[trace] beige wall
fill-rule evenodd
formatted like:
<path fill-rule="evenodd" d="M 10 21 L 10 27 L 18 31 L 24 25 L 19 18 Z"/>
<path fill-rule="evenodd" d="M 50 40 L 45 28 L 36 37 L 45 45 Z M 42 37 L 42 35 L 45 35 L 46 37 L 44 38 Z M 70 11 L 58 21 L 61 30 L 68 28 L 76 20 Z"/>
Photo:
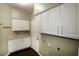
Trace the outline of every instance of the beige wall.
<path fill-rule="evenodd" d="M 4 26 L 0 25 L 0 55 L 4 55 L 8 53 L 8 43 L 7 45 L 8 40 L 6 39 L 8 39 L 6 31 L 3 27 Z"/>
<path fill-rule="evenodd" d="M 12 40 L 19 39 L 28 38 L 26 37 L 30 38 L 30 32 L 28 31 L 29 32 L 17 33 L 19 32 L 16 33 L 12 31 L 11 26 L 12 28 L 11 22 L 12 24 L 12 20 L 13 18 L 25 20 L 29 20 L 30 19 L 29 16 L 30 14 L 27 12 L 23 10 L 12 7 L 5 4 L 0 4 L 0 24 L 1 22 L 3 26 L 2 27 L 2 28 L 4 31 L 1 33 L 0 34 L 3 36 L 1 37 L 7 37 L 6 36 L 8 37 L 4 39 L 4 40 L 2 39 L 4 38 L 0 39 L 1 40 L 3 40 L 3 42 L 2 43 L 2 44 L 0 42 L 1 47 L 2 46 L 2 50 L 4 51 L 0 51 L 2 53 L 4 53 L 0 55 L 5 55 L 8 51 L 8 40 Z M 2 33 L 4 33 L 5 30 L 5 33 L 7 33 L 2 35 Z M 7 41 L 6 42 L 6 40 L 7 40 Z M 4 43 L 5 43 L 5 44 L 4 45 Z M 1 48 L 0 47 L 0 49 L 1 49 Z"/>

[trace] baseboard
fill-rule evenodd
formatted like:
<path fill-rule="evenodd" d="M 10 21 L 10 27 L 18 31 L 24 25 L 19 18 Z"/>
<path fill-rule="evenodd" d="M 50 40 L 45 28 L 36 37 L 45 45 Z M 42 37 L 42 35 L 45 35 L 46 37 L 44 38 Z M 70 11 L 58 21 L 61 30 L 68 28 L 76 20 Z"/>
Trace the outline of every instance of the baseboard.
<path fill-rule="evenodd" d="M 13 52 L 10 53 L 12 53 L 21 51 L 32 47 L 28 47 L 26 48 L 22 48 L 24 49 L 17 50 Z"/>
<path fill-rule="evenodd" d="M 41 57 L 42 55 L 41 54 L 37 52 Z"/>
<path fill-rule="evenodd" d="M 26 49 L 30 48 L 32 47 L 29 47 L 19 50 L 11 52 L 9 52 L 4 56 L 8 56 L 12 53 L 20 51 Z"/>
<path fill-rule="evenodd" d="M 12 53 L 9 52 L 4 56 L 8 56 Z"/>
<path fill-rule="evenodd" d="M 14 52 L 9 52 L 4 56 L 8 56 L 12 53 Z M 42 56 L 41 54 L 34 49 L 39 55 Z M 29 47 L 25 49 L 32 48 L 33 49 L 32 47 Z M 20 49 L 19 51 L 21 51 Z M 23 50 L 23 49 L 22 48 L 22 50 Z M 17 52 L 17 51 L 16 50 L 16 52 Z"/>
<path fill-rule="evenodd" d="M 30 48 L 30 46 L 22 49 L 21 49 L 14 51 L 9 52 L 11 53 L 18 52 L 19 51 Z"/>

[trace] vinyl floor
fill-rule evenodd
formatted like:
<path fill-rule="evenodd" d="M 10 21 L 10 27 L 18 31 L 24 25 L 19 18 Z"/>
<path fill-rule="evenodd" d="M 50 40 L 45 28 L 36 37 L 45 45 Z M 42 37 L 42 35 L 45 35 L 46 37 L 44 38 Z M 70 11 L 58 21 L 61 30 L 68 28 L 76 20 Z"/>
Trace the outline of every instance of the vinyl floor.
<path fill-rule="evenodd" d="M 35 50 L 31 48 L 29 48 L 15 52 L 12 53 L 8 56 L 39 56 L 39 55 Z"/>

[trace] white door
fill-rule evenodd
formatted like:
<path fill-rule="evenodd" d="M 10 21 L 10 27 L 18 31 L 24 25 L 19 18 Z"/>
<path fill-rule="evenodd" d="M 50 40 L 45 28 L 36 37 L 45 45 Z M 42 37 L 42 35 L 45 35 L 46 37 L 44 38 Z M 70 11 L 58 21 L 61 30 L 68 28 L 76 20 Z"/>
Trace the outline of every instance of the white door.
<path fill-rule="evenodd" d="M 60 14 L 61 10 L 60 12 L 60 6 L 59 6 L 57 7 L 56 7 L 48 11 L 48 22 L 47 20 L 48 24 L 48 32 L 49 34 L 58 35 L 59 33 L 59 23 L 61 22 L 59 22 L 61 18 L 61 12 Z"/>
<path fill-rule="evenodd" d="M 33 20 L 31 22 L 32 27 L 31 25 L 31 30 L 32 38 L 31 36 L 32 42 L 31 40 L 32 44 L 32 48 L 35 49 L 39 54 L 39 45 L 40 33 L 40 15 L 36 15 L 38 16 L 35 16 Z"/>
<path fill-rule="evenodd" d="M 79 2 L 78 4 L 78 19 L 77 23 L 78 21 L 77 26 L 77 33 L 79 37 Z"/>
<path fill-rule="evenodd" d="M 61 7 L 61 12 L 62 20 L 61 25 L 62 23 L 61 28 L 62 28 L 61 33 L 63 36 L 67 36 L 72 38 L 76 36 L 77 32 L 76 33 L 77 27 L 77 12 L 78 14 L 77 10 L 78 12 L 77 6 L 78 5 L 73 3 L 71 4 L 70 4 L 66 3 L 68 4 L 63 4 Z"/>
<path fill-rule="evenodd" d="M 41 33 L 48 33 L 48 27 L 49 29 L 48 24 L 49 23 L 48 16 L 48 12 L 45 12 L 41 14 Z"/>

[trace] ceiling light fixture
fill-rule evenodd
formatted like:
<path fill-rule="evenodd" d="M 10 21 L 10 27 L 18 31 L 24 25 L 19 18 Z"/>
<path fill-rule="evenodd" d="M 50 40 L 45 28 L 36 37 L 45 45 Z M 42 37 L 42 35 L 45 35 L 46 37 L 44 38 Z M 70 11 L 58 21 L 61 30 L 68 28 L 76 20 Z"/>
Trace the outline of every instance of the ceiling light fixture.
<path fill-rule="evenodd" d="M 39 5 L 36 5 L 36 9 L 40 11 L 44 9 L 43 6 Z"/>
<path fill-rule="evenodd" d="M 19 3 L 17 4 L 24 5 L 28 5 L 32 3 Z"/>

